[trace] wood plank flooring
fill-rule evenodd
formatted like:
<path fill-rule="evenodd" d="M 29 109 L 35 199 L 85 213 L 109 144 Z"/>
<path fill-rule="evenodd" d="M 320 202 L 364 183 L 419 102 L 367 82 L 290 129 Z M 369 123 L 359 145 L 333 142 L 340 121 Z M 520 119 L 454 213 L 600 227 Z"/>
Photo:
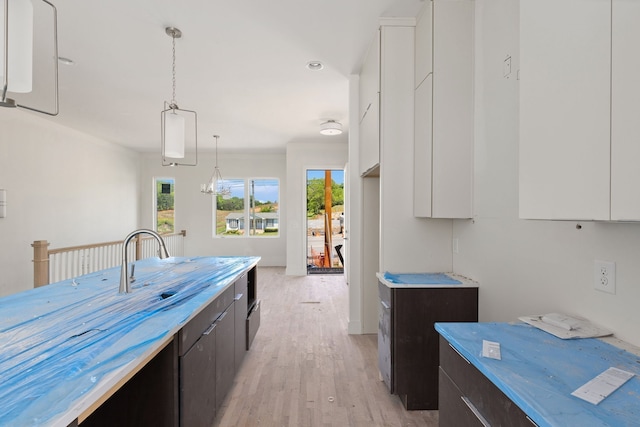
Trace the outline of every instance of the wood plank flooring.
<path fill-rule="evenodd" d="M 388 426 L 438 426 L 438 411 L 405 411 L 397 395 L 391 395 L 379 378 L 377 366 L 377 335 L 348 335 L 348 288 L 342 275 L 317 275 L 301 277 L 284 276 L 284 268 L 264 267 L 258 269 L 258 297 L 261 301 L 261 327 L 235 379 L 234 384 L 216 418 L 215 427 L 255 426 L 278 427 L 353 426 L 357 427 Z"/>

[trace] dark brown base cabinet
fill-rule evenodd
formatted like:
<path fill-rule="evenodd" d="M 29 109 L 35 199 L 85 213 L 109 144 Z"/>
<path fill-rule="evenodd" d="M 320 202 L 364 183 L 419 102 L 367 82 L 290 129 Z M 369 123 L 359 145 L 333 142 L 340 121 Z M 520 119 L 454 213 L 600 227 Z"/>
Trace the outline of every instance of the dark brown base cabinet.
<path fill-rule="evenodd" d="M 391 393 L 398 395 L 407 410 L 423 410 L 438 409 L 439 334 L 434 330 L 434 322 L 478 322 L 478 288 L 470 286 L 418 287 L 391 288 L 379 282 L 379 294 L 380 300 L 378 338 L 378 364 L 381 375 Z"/>
<path fill-rule="evenodd" d="M 259 301 L 256 297 L 256 266 L 240 277 L 203 309 L 180 330 L 166 347 L 86 419 L 80 423 L 80 427 L 109 426 L 154 426 L 210 427 L 214 422 L 216 415 L 233 383 L 234 378 L 250 345 L 248 325 L 252 326 L 251 337 L 255 336 L 259 322 Z"/>
<path fill-rule="evenodd" d="M 532 427 L 536 425 L 531 419 L 474 366 L 458 353 L 444 338 L 440 338 L 440 384 L 439 427 L 477 426 L 510 427 Z"/>

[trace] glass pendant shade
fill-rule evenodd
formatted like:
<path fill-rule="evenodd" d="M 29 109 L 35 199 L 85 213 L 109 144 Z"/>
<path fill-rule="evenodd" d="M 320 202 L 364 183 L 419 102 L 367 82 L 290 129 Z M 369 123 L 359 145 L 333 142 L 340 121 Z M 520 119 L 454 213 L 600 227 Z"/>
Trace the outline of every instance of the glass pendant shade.
<path fill-rule="evenodd" d="M 185 119 L 174 110 L 172 110 L 165 114 L 165 120 L 164 124 L 165 128 L 165 157 L 167 157 L 183 159 L 185 155 Z"/>
<path fill-rule="evenodd" d="M 0 58 L 0 80 L 5 81 L 5 56 L 7 56 L 8 70 L 7 76 L 8 92 L 27 93 L 32 91 L 33 69 L 33 6 L 30 0 L 4 0 L 0 9 L 0 21 L 2 25 L 2 31 L 0 31 L 0 44 L 3 54 Z M 5 43 L 5 24 L 8 28 L 8 44 Z M 8 6 L 8 19 L 5 19 L 5 5 Z M 5 44 L 8 47 L 5 55 Z"/>
<path fill-rule="evenodd" d="M 58 88 L 57 8 L 47 0 L 0 0 L 0 107 L 18 107 L 53 116 L 57 115 L 59 111 Z"/>

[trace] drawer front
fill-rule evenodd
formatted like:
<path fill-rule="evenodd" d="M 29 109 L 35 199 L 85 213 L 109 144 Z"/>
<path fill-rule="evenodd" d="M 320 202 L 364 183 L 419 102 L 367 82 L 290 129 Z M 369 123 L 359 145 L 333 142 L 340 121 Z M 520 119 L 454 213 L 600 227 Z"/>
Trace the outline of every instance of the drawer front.
<path fill-rule="evenodd" d="M 249 350 L 257 332 L 259 328 L 260 322 L 260 312 L 261 302 L 259 299 L 255 304 L 253 309 L 246 320 L 247 324 L 246 349 Z"/>
<path fill-rule="evenodd" d="M 468 404 L 469 402 L 465 402 L 464 397 L 456 385 L 440 367 L 439 374 L 439 427 L 487 427 L 488 423 L 478 412 L 477 410 Z"/>
<path fill-rule="evenodd" d="M 185 354 L 201 336 L 203 332 L 207 330 L 224 311 L 234 302 L 235 292 L 234 286 L 230 286 L 215 298 L 213 302 L 206 307 L 185 325 L 181 330 L 179 334 L 179 355 Z"/>
<path fill-rule="evenodd" d="M 440 337 L 440 367 L 443 372 L 459 390 L 461 394 L 460 398 L 467 406 L 475 408 L 480 416 L 486 420 L 493 427 L 501 426 L 508 427 L 531 427 L 535 425 L 520 408 L 516 405 L 475 367 L 460 355 L 445 339 Z M 442 397 L 440 401 L 440 406 L 449 404 L 444 402 Z"/>
<path fill-rule="evenodd" d="M 248 276 L 245 272 L 245 274 L 234 282 L 234 286 L 235 298 L 238 299 L 241 297 L 238 295 L 247 295 L 248 280 Z"/>

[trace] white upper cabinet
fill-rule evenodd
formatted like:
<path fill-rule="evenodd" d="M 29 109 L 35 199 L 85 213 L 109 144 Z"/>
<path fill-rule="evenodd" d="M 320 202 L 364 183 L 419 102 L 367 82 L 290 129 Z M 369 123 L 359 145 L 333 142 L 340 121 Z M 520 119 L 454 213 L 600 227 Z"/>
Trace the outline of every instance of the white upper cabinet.
<path fill-rule="evenodd" d="M 359 96 L 360 143 L 359 152 L 359 170 L 362 175 L 369 173 L 378 166 L 380 157 L 379 147 L 380 139 L 379 119 L 380 105 L 380 40 L 381 34 L 379 29 L 367 53 L 360 73 Z"/>
<path fill-rule="evenodd" d="M 418 217 L 447 218 L 472 218 L 473 164 L 473 94 L 474 2 L 470 0 L 435 0 L 426 3 L 418 18 L 416 26 L 414 135 L 414 215 Z"/>
<path fill-rule="evenodd" d="M 520 92 L 519 201 L 520 217 L 532 219 L 568 219 L 609 220 L 610 180 L 611 168 L 610 164 L 611 60 L 611 0 L 520 0 Z M 636 48 L 625 49 L 628 56 L 636 52 Z"/>
<path fill-rule="evenodd" d="M 638 80 L 638 70 L 640 70 L 640 0 L 614 0 L 612 4 L 612 87 L 611 160 L 611 220 L 640 220 L 640 84 Z"/>

